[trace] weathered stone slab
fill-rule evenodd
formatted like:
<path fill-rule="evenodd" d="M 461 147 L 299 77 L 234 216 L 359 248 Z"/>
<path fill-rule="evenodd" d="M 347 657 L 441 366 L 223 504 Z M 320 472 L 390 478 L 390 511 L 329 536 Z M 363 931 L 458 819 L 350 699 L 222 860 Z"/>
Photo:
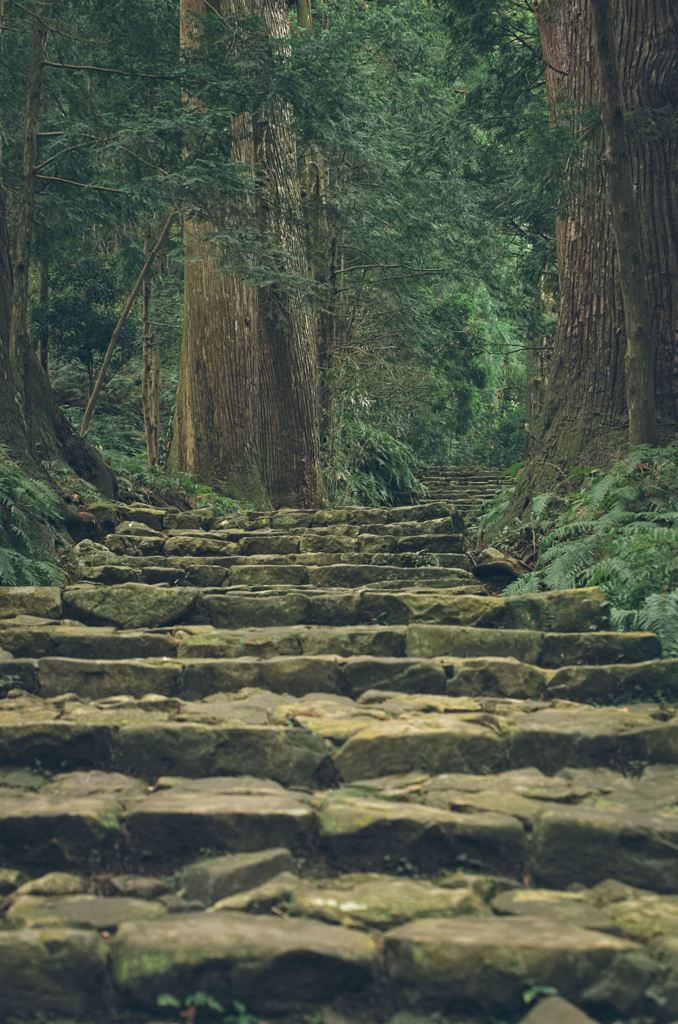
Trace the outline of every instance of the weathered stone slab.
<path fill-rule="evenodd" d="M 456 771 L 492 772 L 506 767 L 506 751 L 501 735 L 483 724 L 478 724 L 461 716 L 437 716 L 433 714 L 414 720 L 378 721 L 350 737 L 335 757 L 335 764 L 343 780 L 348 781 L 417 770 L 433 774 Z"/>
<path fill-rule="evenodd" d="M 253 1012 L 280 1011 L 306 1006 L 313 1008 L 346 992 L 355 995 L 371 983 L 376 950 L 373 940 L 357 931 L 309 921 L 260 916 L 254 918 L 234 913 L 214 913 L 171 917 L 161 922 L 140 922 L 120 927 L 112 946 L 113 969 L 116 986 L 125 998 L 138 1007 L 154 1009 L 158 995 L 169 991 L 180 999 L 199 990 L 209 971 L 210 995 L 228 1005 L 237 998 Z"/>
<path fill-rule="evenodd" d="M 455 917 L 461 915 L 489 915 L 489 909 L 469 887 L 447 888 L 419 880 L 370 873 L 342 875 L 335 879 L 297 884 L 286 906 L 291 914 L 320 919 L 333 924 L 374 929 L 391 928 L 411 920 L 430 917 Z"/>
<path fill-rule="evenodd" d="M 163 903 L 127 897 L 103 897 L 94 895 L 81 894 L 58 897 L 19 896 L 15 899 L 6 914 L 6 919 L 12 926 L 39 928 L 88 928 L 100 931 L 113 931 L 126 921 L 139 921 L 166 916 L 167 910 Z"/>
<path fill-rule="evenodd" d="M 451 920 L 423 920 L 404 925 L 385 934 L 386 971 L 391 983 L 413 1004 L 448 1010 L 474 1008 L 476 1012 L 516 1014 L 524 1004 L 523 995 L 528 987 L 541 986 L 554 989 L 570 1000 L 586 1004 L 589 991 L 602 988 L 602 978 L 613 980 L 607 989 L 607 1013 L 630 1009 L 629 1001 L 642 1006 L 645 989 L 652 979 L 651 962 L 647 971 L 635 971 L 633 999 L 628 998 L 629 978 L 621 984 L 627 964 L 639 950 L 636 945 L 620 938 L 558 922 L 552 924 L 539 917 L 515 919 L 456 918 Z M 624 988 L 623 1007 L 615 1006 L 615 992 Z"/>
<path fill-rule="evenodd" d="M 51 626 L 14 626 L 0 624 L 0 647 L 4 647 L 16 657 L 23 658 L 55 657 L 108 659 L 158 657 L 175 657 L 178 647 L 173 637 L 167 634 L 137 631 L 118 632 L 111 627 L 90 627 L 78 625 L 62 624 Z"/>
<path fill-rule="evenodd" d="M 52 586 L 38 587 L 8 587 L 0 586 L 0 619 L 16 615 L 29 615 L 44 618 L 60 618 L 62 613 L 61 588 Z"/>
<path fill-rule="evenodd" d="M 164 626 L 186 621 L 198 597 L 198 592 L 187 587 L 167 588 L 144 584 L 131 583 L 121 586 L 76 586 L 66 588 L 64 592 L 64 608 L 66 616 L 95 625 L 111 625 L 121 629 L 132 628 L 140 629 Z"/>
<path fill-rule="evenodd" d="M 173 694 L 179 691 L 182 669 L 182 664 L 176 661 L 130 660 L 99 660 L 56 658 L 43 658 L 38 663 L 38 679 L 42 697 L 52 697 L 72 693 L 95 701 L 118 693 L 138 698 L 148 694 Z"/>
<path fill-rule="evenodd" d="M 37 791 L 19 789 L 3 791 L 0 803 L 0 858 L 6 861 L 52 868 L 73 867 L 86 868 L 91 864 L 100 865 L 103 850 L 109 856 L 114 856 L 122 841 L 121 817 L 126 807 L 139 798 L 145 790 L 142 783 L 124 776 L 94 772 L 85 772 L 57 777 Z"/>
<path fill-rule="evenodd" d="M 581 884 L 593 884 L 609 877 L 660 892 L 677 892 L 676 853 L 678 846 L 678 815 L 645 812 L 627 807 L 573 807 L 551 808 L 541 816 L 534 829 L 535 877 L 545 885 L 562 888 L 576 880 Z"/>
<path fill-rule="evenodd" d="M 197 900 L 205 905 L 210 905 L 244 890 L 263 884 L 282 872 L 295 872 L 294 862 L 289 851 L 284 848 L 274 848 L 261 851 L 208 858 L 196 862 L 185 869 L 181 875 L 181 885 L 188 900 Z"/>
<path fill-rule="evenodd" d="M 587 633 L 545 633 L 524 629 L 494 629 L 459 626 L 411 625 L 408 629 L 407 653 L 411 657 L 460 657 L 465 658 L 494 657 L 513 657 L 524 662 L 536 664 L 546 668 L 557 668 L 564 664 L 582 664 L 599 665 L 650 660 L 661 657 L 661 648 L 655 635 L 650 633 L 621 633 L 609 632 Z"/>
<path fill-rule="evenodd" d="M 313 693 L 334 693 L 340 690 L 339 678 L 343 663 L 335 656 L 287 656 L 289 657 L 217 659 L 197 659 L 193 661 L 184 661 L 180 684 L 177 693 L 185 699 L 199 699 L 215 692 L 236 693 L 248 687 L 257 687 L 276 693 L 297 696 Z"/>
<path fill-rule="evenodd" d="M 290 849 L 306 849 L 310 841 L 314 825 L 314 813 L 308 805 L 272 782 L 243 777 L 239 779 L 218 778 L 194 780 L 167 780 L 128 814 L 125 823 L 130 846 L 140 857 L 163 862 L 174 860 L 179 861 L 205 850 L 223 853 L 240 853 L 268 849 L 273 845 Z"/>
<path fill-rule="evenodd" d="M 108 949 L 106 942 L 91 931 L 59 928 L 45 929 L 28 929 L 0 931 L 0 991 L 2 995 L 2 1009 L 7 1018 L 25 1019 L 28 1007 L 31 1014 L 61 1014 L 78 1018 L 98 1016 L 108 1008 L 106 976 Z"/>
<path fill-rule="evenodd" d="M 336 795 L 328 795 L 319 806 L 320 841 L 331 862 L 346 871 L 369 870 L 396 872 L 415 869 L 428 873 L 463 865 L 486 871 L 499 870 L 508 875 L 518 876 L 522 872 L 526 846 L 525 834 L 519 821 L 507 815 L 486 813 L 457 813 L 412 803 L 401 803 L 350 795 L 341 791 Z"/>

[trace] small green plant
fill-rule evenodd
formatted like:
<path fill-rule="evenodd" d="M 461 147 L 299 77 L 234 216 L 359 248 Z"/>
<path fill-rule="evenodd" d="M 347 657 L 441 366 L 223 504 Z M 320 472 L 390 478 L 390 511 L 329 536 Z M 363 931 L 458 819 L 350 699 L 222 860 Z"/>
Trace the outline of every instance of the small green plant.
<path fill-rule="evenodd" d="M 557 989 L 551 986 L 535 985 L 528 988 L 523 994 L 523 1002 L 527 1005 L 531 1005 L 539 1000 L 555 996 L 559 994 Z"/>
<path fill-rule="evenodd" d="M 231 1003 L 228 1010 L 216 999 L 207 993 L 199 991 L 185 998 L 183 1002 L 171 994 L 167 993 L 161 994 L 157 999 L 157 1004 L 160 1008 L 177 1010 L 182 1021 L 186 1024 L 203 1024 L 203 1022 L 213 1022 L 213 1024 L 259 1024 L 259 1019 L 248 1012 L 244 1004 L 236 1000 Z"/>
<path fill-rule="evenodd" d="M 55 526 L 60 522 L 57 496 L 47 484 L 28 477 L 18 465 L 10 460 L 5 449 L 0 448 L 0 585 L 10 586 L 59 584 L 63 579 L 63 574 L 57 563 L 52 544 Z"/>
<path fill-rule="evenodd" d="M 678 656 L 678 443 L 659 449 L 637 447 L 607 472 L 587 471 L 578 489 L 563 496 L 552 494 L 537 495 L 532 502 L 530 522 L 536 553 L 534 571 L 520 578 L 504 591 L 507 595 L 584 586 L 600 586 L 611 604 L 613 626 L 623 630 L 648 629 L 658 633 L 665 656 Z"/>

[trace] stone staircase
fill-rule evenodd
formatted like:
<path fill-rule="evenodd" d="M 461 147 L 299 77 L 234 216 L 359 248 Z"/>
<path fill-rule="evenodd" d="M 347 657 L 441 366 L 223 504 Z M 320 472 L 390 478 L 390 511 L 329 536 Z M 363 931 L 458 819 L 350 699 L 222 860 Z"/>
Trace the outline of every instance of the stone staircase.
<path fill-rule="evenodd" d="M 514 483 L 513 477 L 506 470 L 475 467 L 451 467 L 447 468 L 431 468 L 420 477 L 427 488 L 430 500 L 452 501 L 459 510 L 469 512 L 476 512 L 486 503 L 494 499 L 506 487 Z"/>
<path fill-rule="evenodd" d="M 678 1016 L 678 721 L 672 704 L 678 692 L 678 661 L 663 660 L 654 634 L 612 632 L 605 602 L 597 589 L 505 598 L 488 596 L 471 573 L 464 549 L 464 524 L 456 505 L 438 501 L 405 508 L 290 511 L 215 518 L 209 513 L 133 508 L 102 544 L 78 544 L 82 580 L 68 587 L 0 589 L 0 1003 L 2 1024 L 180 1020 L 178 1011 L 157 1004 L 204 994 L 224 1005 L 228 1021 L 297 1024 L 482 1024 L 674 1021 Z M 181 1019 L 201 1024 L 224 1016 L 188 1010 Z"/>

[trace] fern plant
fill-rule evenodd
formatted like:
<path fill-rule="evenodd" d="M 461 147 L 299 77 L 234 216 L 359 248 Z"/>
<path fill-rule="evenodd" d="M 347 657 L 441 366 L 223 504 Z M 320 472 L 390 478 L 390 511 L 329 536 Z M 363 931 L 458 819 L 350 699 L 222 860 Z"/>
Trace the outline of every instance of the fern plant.
<path fill-rule="evenodd" d="M 659 635 L 665 656 L 678 656 L 678 443 L 660 449 L 638 446 L 606 473 L 596 471 L 588 473 L 577 491 L 566 496 L 538 495 L 532 501 L 530 525 L 539 542 L 534 571 L 512 584 L 505 593 L 514 594 L 538 590 L 556 590 L 579 586 L 600 586 L 611 604 L 613 625 L 622 629 L 651 629 Z"/>
<path fill-rule="evenodd" d="M 0 585 L 8 586 L 57 584 L 63 580 L 63 574 L 57 563 L 52 547 L 53 529 L 59 521 L 58 502 L 56 495 L 47 484 L 28 477 L 19 466 L 10 460 L 5 449 L 0 447 Z"/>

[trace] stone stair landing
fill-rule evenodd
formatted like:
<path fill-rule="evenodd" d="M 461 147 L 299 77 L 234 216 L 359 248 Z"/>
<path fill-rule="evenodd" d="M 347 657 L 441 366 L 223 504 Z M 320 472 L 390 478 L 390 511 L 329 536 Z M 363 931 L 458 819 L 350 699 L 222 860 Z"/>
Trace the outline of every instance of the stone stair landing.
<path fill-rule="evenodd" d="M 65 587 L 0 588 L 0 1021 L 4 1024 L 154 1024 L 179 1017 L 157 1005 L 161 995 L 184 1000 L 201 991 L 230 1010 L 237 1001 L 261 1024 L 612 1024 L 670 1024 L 678 1018 L 678 660 L 663 660 L 654 634 L 614 632 L 603 595 L 594 589 L 506 598 L 489 595 L 473 573 L 465 548 L 463 513 L 501 481 L 476 477 L 463 497 L 392 509 L 283 510 L 218 518 L 205 509 L 183 514 L 141 506 L 118 517 L 104 543 L 77 545 L 81 579 Z"/>

